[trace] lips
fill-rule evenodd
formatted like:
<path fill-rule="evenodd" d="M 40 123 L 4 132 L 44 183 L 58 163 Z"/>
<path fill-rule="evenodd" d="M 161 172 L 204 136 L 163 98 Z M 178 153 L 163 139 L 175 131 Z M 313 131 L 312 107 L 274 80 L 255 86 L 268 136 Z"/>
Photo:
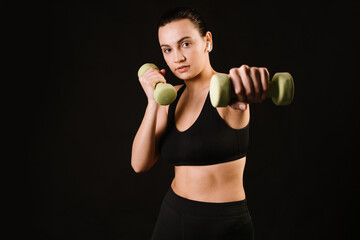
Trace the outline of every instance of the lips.
<path fill-rule="evenodd" d="M 181 73 L 185 72 L 191 67 L 188 65 L 185 65 L 181 66 L 177 68 L 176 67 L 176 71 L 180 72 Z"/>

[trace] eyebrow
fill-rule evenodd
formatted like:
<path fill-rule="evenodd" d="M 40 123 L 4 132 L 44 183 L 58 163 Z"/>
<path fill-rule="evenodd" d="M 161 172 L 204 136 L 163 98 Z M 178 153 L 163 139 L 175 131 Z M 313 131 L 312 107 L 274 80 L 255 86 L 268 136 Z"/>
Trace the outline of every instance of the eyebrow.
<path fill-rule="evenodd" d="M 179 43 L 183 41 L 184 39 L 191 38 L 190 36 L 187 36 L 183 37 L 176 42 Z M 164 47 L 170 47 L 170 45 L 166 44 L 162 44 L 159 46 Z"/>

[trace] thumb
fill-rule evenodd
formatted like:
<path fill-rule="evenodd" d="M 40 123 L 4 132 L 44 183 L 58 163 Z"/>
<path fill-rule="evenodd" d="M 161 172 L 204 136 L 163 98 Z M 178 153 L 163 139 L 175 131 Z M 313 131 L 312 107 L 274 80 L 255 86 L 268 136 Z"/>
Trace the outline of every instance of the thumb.
<path fill-rule="evenodd" d="M 165 71 L 166 73 L 165 69 L 161 69 L 160 72 L 162 75 L 165 75 Z"/>
<path fill-rule="evenodd" d="M 236 110 L 241 110 L 243 111 L 247 109 L 247 104 L 243 102 L 237 102 L 233 103 L 229 106 L 232 108 Z"/>

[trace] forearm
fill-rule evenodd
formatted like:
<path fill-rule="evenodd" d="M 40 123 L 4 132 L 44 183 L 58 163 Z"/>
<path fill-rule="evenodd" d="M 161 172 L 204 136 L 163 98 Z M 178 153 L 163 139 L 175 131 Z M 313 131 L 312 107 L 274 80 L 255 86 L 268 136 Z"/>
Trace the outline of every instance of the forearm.
<path fill-rule="evenodd" d="M 149 102 L 146 109 L 142 122 L 137 132 L 133 142 L 132 149 L 131 164 L 135 172 L 139 172 L 146 171 L 152 167 L 155 163 L 157 161 L 158 155 L 156 148 L 156 130 L 157 114 L 159 109 L 159 105 L 155 102 Z"/>

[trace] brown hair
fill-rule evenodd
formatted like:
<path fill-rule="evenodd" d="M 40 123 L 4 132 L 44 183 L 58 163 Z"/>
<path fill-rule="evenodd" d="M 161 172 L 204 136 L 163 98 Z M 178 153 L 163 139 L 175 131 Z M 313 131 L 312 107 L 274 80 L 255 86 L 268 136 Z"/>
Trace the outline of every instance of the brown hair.
<path fill-rule="evenodd" d="M 200 35 L 203 37 L 206 35 L 207 29 L 206 25 L 203 19 L 199 13 L 194 9 L 186 7 L 179 7 L 170 10 L 162 15 L 160 18 L 159 22 L 158 27 L 159 28 L 173 21 L 183 19 L 189 19 L 195 26 L 199 31 Z"/>

